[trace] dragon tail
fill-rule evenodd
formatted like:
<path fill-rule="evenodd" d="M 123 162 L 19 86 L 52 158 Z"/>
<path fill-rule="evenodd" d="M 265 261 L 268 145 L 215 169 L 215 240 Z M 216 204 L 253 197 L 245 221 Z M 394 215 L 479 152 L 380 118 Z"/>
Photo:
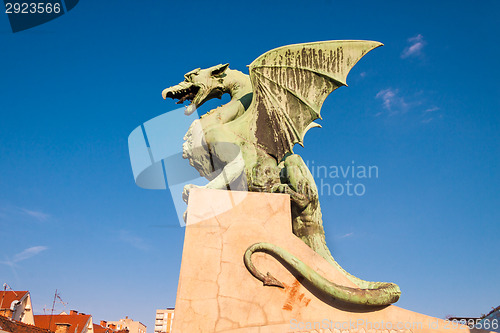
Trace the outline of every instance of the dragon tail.
<path fill-rule="evenodd" d="M 379 282 L 370 282 L 359 279 L 351 275 L 341 268 L 339 264 L 334 261 L 336 267 L 340 268 L 343 273 L 347 274 L 350 280 L 355 279 L 354 284 L 364 284 L 368 287 L 353 288 L 339 285 L 333 282 L 328 280 L 316 272 L 296 257 L 287 251 L 275 245 L 265 242 L 261 242 L 252 245 L 247 249 L 244 255 L 244 263 L 253 276 L 264 283 L 264 285 L 275 286 L 283 288 L 283 284 L 275 278 L 268 272 L 266 275 L 257 270 L 251 260 L 252 253 L 261 252 L 269 254 L 285 262 L 295 271 L 302 276 L 316 288 L 326 294 L 347 303 L 374 306 L 382 306 L 391 304 L 397 301 L 402 293 L 399 288 L 395 283 Z"/>

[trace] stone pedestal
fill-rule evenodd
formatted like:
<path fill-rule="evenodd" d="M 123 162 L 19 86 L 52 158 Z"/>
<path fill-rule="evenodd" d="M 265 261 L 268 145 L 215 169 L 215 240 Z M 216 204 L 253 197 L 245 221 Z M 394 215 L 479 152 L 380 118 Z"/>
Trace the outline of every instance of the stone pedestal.
<path fill-rule="evenodd" d="M 392 305 L 375 309 L 347 306 L 308 289 L 274 258 L 262 253 L 253 254 L 253 261 L 260 272 L 271 272 L 286 288 L 266 287 L 249 273 L 243 263 L 243 255 L 249 246 L 258 242 L 269 242 L 287 250 L 327 278 L 339 284 L 355 287 L 341 273 L 313 251 L 292 233 L 289 195 L 193 189 L 189 197 L 188 216 L 175 310 L 173 333 L 199 333 L 220 332 L 243 333 L 316 332 L 356 332 L 371 333 L 418 332 L 465 333 L 470 331 L 466 326 L 457 327 L 449 322 L 410 311 Z"/>

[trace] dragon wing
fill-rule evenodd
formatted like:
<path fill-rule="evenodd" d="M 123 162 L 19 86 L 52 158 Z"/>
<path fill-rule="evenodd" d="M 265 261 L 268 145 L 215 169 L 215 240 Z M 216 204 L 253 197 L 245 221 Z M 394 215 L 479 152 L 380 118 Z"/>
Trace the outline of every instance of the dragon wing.
<path fill-rule="evenodd" d="M 327 41 L 290 45 L 278 48 L 267 52 L 260 56 L 249 65 L 250 76 L 253 88 L 253 98 L 252 103 L 253 109 L 256 114 L 256 135 L 258 144 L 279 161 L 288 153 L 293 151 L 293 146 L 297 143 L 303 145 L 303 139 L 307 131 L 313 127 L 321 127 L 313 121 L 321 117 L 320 112 L 321 106 L 328 95 L 337 88 L 346 84 L 346 78 L 350 70 L 366 53 L 383 44 L 372 41 Z"/>

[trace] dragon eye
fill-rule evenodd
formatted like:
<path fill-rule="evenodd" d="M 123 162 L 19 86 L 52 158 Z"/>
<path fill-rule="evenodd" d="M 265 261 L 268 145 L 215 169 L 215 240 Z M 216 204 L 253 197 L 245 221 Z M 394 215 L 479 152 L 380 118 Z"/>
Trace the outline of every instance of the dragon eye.
<path fill-rule="evenodd" d="M 199 74 L 195 72 L 196 73 L 189 73 L 184 75 L 185 79 L 185 81 L 192 81 L 193 77 L 193 76 L 197 76 Z"/>
<path fill-rule="evenodd" d="M 200 68 L 198 68 L 194 70 L 189 72 L 184 75 L 185 79 L 185 81 L 189 81 L 192 80 L 192 76 L 194 75 L 198 75 L 200 71 Z"/>

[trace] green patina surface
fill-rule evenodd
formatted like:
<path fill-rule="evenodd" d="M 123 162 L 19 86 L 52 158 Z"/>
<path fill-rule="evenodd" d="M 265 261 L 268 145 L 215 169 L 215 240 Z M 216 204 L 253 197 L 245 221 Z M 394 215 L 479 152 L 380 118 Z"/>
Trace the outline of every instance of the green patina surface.
<path fill-rule="evenodd" d="M 400 288 L 392 283 L 364 281 L 348 273 L 335 261 L 326 244 L 318 192 L 314 179 L 301 157 L 293 152 L 294 145 L 303 143 L 304 136 L 310 128 L 320 126 L 313 121 L 321 117 L 320 112 L 323 102 L 332 91 L 346 84 L 346 78 L 351 68 L 368 52 L 382 44 L 370 41 L 330 41 L 285 46 L 266 52 L 249 65 L 250 76 L 228 68 L 228 64 L 220 65 L 205 69 L 197 69 L 185 74 L 185 80 L 177 85 L 166 89 L 162 93 L 164 98 L 180 99 L 178 103 L 191 100 L 184 113 L 190 114 L 206 101 L 228 93 L 232 97 L 228 103 L 209 112 L 193 122 L 184 139 L 183 155 L 200 174 L 210 180 L 204 188 L 242 190 L 290 194 L 292 206 L 292 229 L 294 234 L 339 270 L 359 288 L 351 288 L 339 285 L 322 277 L 285 250 L 271 244 L 263 243 L 253 244 L 245 253 L 244 262 L 249 271 L 266 285 L 283 286 L 270 273 L 262 274 L 252 265 L 251 256 L 254 252 L 265 252 L 280 258 L 317 288 L 326 294 L 349 303 L 369 305 L 386 305 L 396 302 L 400 295 Z M 184 188 L 183 198 L 187 202 L 190 190 L 195 185 L 189 185 Z"/>

